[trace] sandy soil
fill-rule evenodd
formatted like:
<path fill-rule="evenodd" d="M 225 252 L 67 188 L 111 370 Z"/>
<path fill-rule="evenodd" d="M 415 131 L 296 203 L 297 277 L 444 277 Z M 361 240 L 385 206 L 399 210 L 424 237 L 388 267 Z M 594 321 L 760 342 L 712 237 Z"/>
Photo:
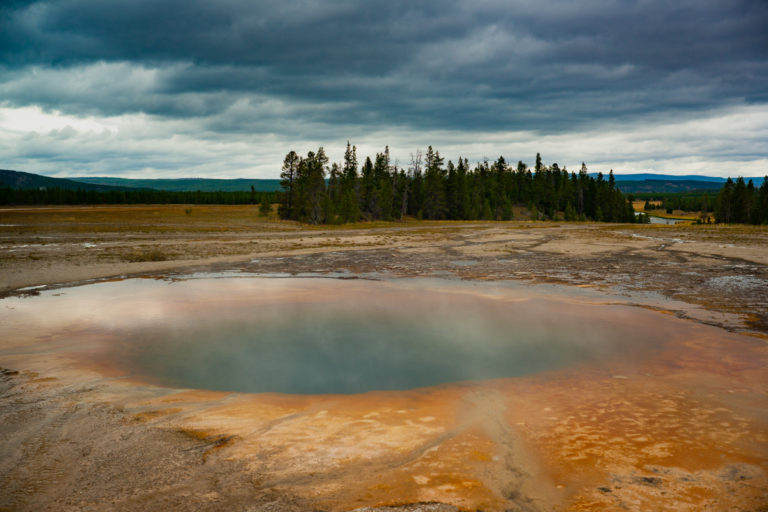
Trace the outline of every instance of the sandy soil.
<path fill-rule="evenodd" d="M 0 510 L 307 510 L 338 510 L 397 504 L 400 510 L 617 510 L 765 510 L 767 506 L 766 339 L 768 332 L 768 229 L 753 227 L 454 222 L 413 222 L 316 229 L 257 217 L 254 207 L 141 207 L 14 209 L 0 211 L 0 293 L 9 296 L 116 277 L 226 271 L 281 274 L 328 274 L 346 276 L 442 277 L 483 280 L 508 279 L 596 288 L 619 301 L 699 321 L 706 332 L 643 368 L 614 368 L 586 374 L 563 373 L 556 386 L 531 378 L 468 390 L 449 387 L 428 393 L 370 396 L 365 399 L 260 397 L 193 391 L 179 392 L 133 383 L 104 383 L 96 374 L 73 369 L 68 355 L 3 356 L 0 390 Z M 359 448 L 396 451 L 372 465 L 359 461 Z M 730 335 L 742 349 L 731 355 L 721 344 Z M 368 422 L 365 430 L 348 430 L 357 422 Z M 25 339 L 19 327 L 18 343 L 41 343 Z M 388 476 L 375 484 L 378 473 Z"/>

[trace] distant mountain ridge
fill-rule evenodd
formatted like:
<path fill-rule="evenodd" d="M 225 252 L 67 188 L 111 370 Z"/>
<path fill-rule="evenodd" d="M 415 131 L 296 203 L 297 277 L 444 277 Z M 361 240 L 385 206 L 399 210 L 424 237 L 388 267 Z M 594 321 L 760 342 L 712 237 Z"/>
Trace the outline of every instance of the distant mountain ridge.
<path fill-rule="evenodd" d="M 187 192 L 201 191 L 206 192 L 233 192 L 250 191 L 252 185 L 257 192 L 272 192 L 280 189 L 280 179 L 245 179 L 241 178 L 233 179 L 186 178 L 172 179 L 139 179 L 104 177 L 74 177 L 69 179 L 78 182 L 96 185 L 118 186 L 170 191 Z"/>
<path fill-rule="evenodd" d="M 106 177 L 86 177 L 56 178 L 30 173 L 8 170 L 0 170 L 0 186 L 25 189 L 56 188 L 72 190 L 115 191 L 125 191 L 146 189 L 176 192 L 243 192 L 251 190 L 251 186 L 258 192 L 272 192 L 280 190 L 280 179 L 215 179 L 211 178 L 145 179 Z M 633 174 L 614 174 L 617 185 L 624 193 L 668 193 L 698 191 L 703 190 L 717 192 L 726 181 L 726 178 L 695 175 L 678 176 L 648 173 L 635 173 Z M 762 184 L 763 178 L 744 178 L 747 182 L 751 179 L 757 188 Z M 590 173 L 595 178 L 598 173 Z"/>
<path fill-rule="evenodd" d="M 715 193 L 727 182 L 727 178 L 696 175 L 668 175 L 648 173 L 622 174 L 613 173 L 617 186 L 624 194 L 649 193 L 678 193 L 698 191 L 711 191 Z M 751 179 L 755 187 L 760 187 L 765 178 L 745 177 L 747 184 Z M 590 173 L 591 176 L 596 177 L 598 173 Z"/>
<path fill-rule="evenodd" d="M 21 189 L 51 189 L 56 188 L 70 190 L 105 191 L 121 191 L 136 190 L 136 187 L 116 186 L 112 186 L 104 184 L 93 184 L 62 178 L 54 178 L 26 172 L 0 169 L 0 186 Z"/>
<path fill-rule="evenodd" d="M 715 177 L 700 175 L 672 175 L 648 173 L 632 173 L 626 174 L 618 173 L 614 173 L 614 177 L 616 181 L 643 181 L 647 180 L 664 181 L 700 181 L 725 183 L 728 178 Z M 591 176 L 596 178 L 598 173 L 590 173 Z M 607 174 L 603 175 L 607 178 Z"/>
<path fill-rule="evenodd" d="M 181 191 L 249 191 L 252 184 L 257 192 L 268 192 L 280 190 L 280 179 L 220 179 L 198 178 L 160 179 L 142 179 L 99 177 L 74 177 L 69 179 L 75 181 L 92 184 L 155 189 L 156 190 Z M 650 192 L 672 192 L 696 190 L 709 190 L 718 189 L 726 182 L 727 178 L 696 175 L 685 175 L 681 176 L 647 173 L 636 173 L 632 174 L 614 174 L 615 181 L 622 184 L 622 190 L 633 193 L 635 189 Z M 755 186 L 761 186 L 763 178 L 751 177 L 744 180 L 752 179 Z M 598 173 L 590 173 L 595 178 Z"/>
<path fill-rule="evenodd" d="M 217 179 L 195 178 L 167 179 L 138 179 L 103 177 L 87 177 L 57 178 L 19 171 L 0 169 L 0 186 L 21 189 L 49 189 L 56 188 L 70 190 L 105 191 L 158 190 L 176 192 L 249 192 L 252 185 L 257 192 L 272 192 L 280 189 L 280 179 Z"/>
<path fill-rule="evenodd" d="M 660 180 L 626 181 L 616 179 L 616 187 L 626 194 L 649 193 L 671 193 L 701 191 L 711 191 L 715 194 L 721 189 L 725 182 L 715 181 L 685 180 Z"/>

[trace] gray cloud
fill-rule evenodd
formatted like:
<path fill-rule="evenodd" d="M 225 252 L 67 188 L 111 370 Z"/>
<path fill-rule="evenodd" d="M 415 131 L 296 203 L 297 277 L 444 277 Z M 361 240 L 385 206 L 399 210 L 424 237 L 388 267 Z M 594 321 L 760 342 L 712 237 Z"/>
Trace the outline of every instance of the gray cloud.
<path fill-rule="evenodd" d="M 337 110 L 327 112 L 326 121 L 333 124 L 351 117 L 347 105 L 353 103 L 361 124 L 388 120 L 429 129 L 455 124 L 467 129 L 539 127 L 546 130 L 558 129 L 560 123 L 588 123 L 600 118 L 641 115 L 657 109 L 696 110 L 731 101 L 765 101 L 768 72 L 768 3 L 757 1 L 619 1 L 417 2 L 288 2 L 145 0 L 65 0 L 19 4 L 6 10 L 0 38 L 0 58 L 11 67 L 50 66 L 68 69 L 99 61 L 129 63 L 162 71 L 154 89 L 108 101 L 92 95 L 93 89 L 85 87 L 92 106 L 107 113 L 140 111 L 181 117 L 204 115 L 232 104 L 231 96 L 259 94 L 294 100 L 340 104 Z M 50 103 L 44 92 L 27 89 L 25 94 L 5 95 L 13 104 Z M 158 97 L 197 94 L 199 99 L 163 100 Z M 121 92 L 104 88 L 107 95 Z"/>
<path fill-rule="evenodd" d="M 467 139 L 498 133 L 526 132 L 546 135 L 593 133 L 621 126 L 667 126 L 678 121 L 719 116 L 722 109 L 768 104 L 768 4 L 763 0 L 581 0 L 431 0 L 420 2 L 373 0 L 365 2 L 300 0 L 279 2 L 243 0 L 79 0 L 13 1 L 0 6 L 0 106 L 16 109 L 33 106 L 74 116 L 109 117 L 146 114 L 190 137 L 212 141 L 227 136 L 275 137 L 285 142 L 362 139 L 373 133 L 456 133 Z M 744 149 L 763 160 L 765 151 Z"/>

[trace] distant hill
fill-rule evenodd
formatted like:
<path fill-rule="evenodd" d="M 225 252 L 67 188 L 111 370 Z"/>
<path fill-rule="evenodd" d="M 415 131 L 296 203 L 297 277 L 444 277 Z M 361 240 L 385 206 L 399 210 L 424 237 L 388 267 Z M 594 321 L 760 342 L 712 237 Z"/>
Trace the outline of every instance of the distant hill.
<path fill-rule="evenodd" d="M 257 192 L 272 192 L 280 190 L 280 179 L 218 179 L 196 178 L 166 179 L 137 179 L 106 177 L 90 177 L 54 178 L 30 173 L 0 169 L 0 186 L 25 189 L 53 188 L 104 191 L 123 191 L 147 189 L 175 192 L 249 192 L 252 185 Z M 614 174 L 618 188 L 624 193 L 669 193 L 699 191 L 718 191 L 725 182 L 726 178 L 692 175 L 680 176 L 646 173 L 639 174 Z M 754 185 L 760 187 L 764 178 L 745 178 L 753 180 Z M 591 173 L 593 177 L 597 174 Z"/>
<path fill-rule="evenodd" d="M 643 181 L 648 180 L 669 182 L 670 181 L 692 181 L 715 182 L 723 183 L 727 181 L 727 178 L 705 176 L 701 175 L 674 175 L 647 173 L 638 173 L 622 174 L 614 173 L 614 177 L 616 181 Z M 596 177 L 598 173 L 590 173 L 591 176 Z M 604 175 L 607 180 L 607 174 Z"/>
<path fill-rule="evenodd" d="M 280 179 L 216 179 L 194 178 L 168 179 L 137 179 L 102 177 L 75 177 L 70 180 L 91 185 L 128 187 L 170 191 L 191 192 L 199 191 L 208 192 L 216 192 L 220 191 L 229 192 L 250 191 L 252 185 L 257 192 L 272 192 L 280 189 Z"/>
<path fill-rule="evenodd" d="M 699 191 L 719 191 L 728 178 L 694 175 L 670 175 L 647 173 L 638 174 L 613 174 L 618 188 L 625 194 L 648 193 L 673 193 Z M 751 179 L 756 187 L 762 186 L 763 178 L 745 178 L 746 183 Z M 591 177 L 596 177 L 598 173 L 590 173 Z"/>
<path fill-rule="evenodd" d="M 9 170 L 0 170 L 0 186 L 21 189 L 51 189 L 56 188 L 70 190 L 119 191 L 135 190 L 136 189 L 124 186 L 113 186 L 106 184 L 92 184 L 76 181 L 70 179 L 56 178 L 49 177 L 31 173 Z"/>
<path fill-rule="evenodd" d="M 654 180 L 632 181 L 625 181 L 617 180 L 616 185 L 624 194 L 651 193 L 671 193 L 697 191 L 712 191 L 716 193 L 723 186 L 724 182 L 689 180 Z"/>

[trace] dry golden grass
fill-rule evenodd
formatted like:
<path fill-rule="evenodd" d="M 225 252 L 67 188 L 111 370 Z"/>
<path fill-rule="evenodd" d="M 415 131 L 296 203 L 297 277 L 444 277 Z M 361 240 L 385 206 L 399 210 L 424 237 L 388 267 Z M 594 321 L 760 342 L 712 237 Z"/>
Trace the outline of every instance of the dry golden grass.
<path fill-rule="evenodd" d="M 661 208 L 661 201 L 651 201 L 651 205 L 655 206 L 655 208 L 646 212 L 644 209 L 645 205 L 645 200 L 635 200 L 633 203 L 633 207 L 636 212 L 644 212 L 656 217 L 673 219 L 694 220 L 700 217 L 700 212 L 687 212 L 680 210 L 676 210 L 669 214 L 665 210 Z"/>
<path fill-rule="evenodd" d="M 660 209 L 656 209 L 648 212 L 650 215 L 662 218 L 690 220 L 694 220 L 700 217 L 700 212 L 685 212 L 681 210 L 675 210 L 670 214 L 665 211 L 667 210 Z"/>
<path fill-rule="evenodd" d="M 74 233 L 94 233 L 134 231 L 152 233 L 175 231 L 186 232 L 215 232 L 252 230 L 257 227 L 261 230 L 288 230 L 301 227 L 295 223 L 271 217 L 267 218 L 259 215 L 258 206 L 250 205 L 132 205 L 128 206 L 72 206 L 6 209 L 0 212 L 0 225 L 0 233 L 32 233 L 50 231 Z"/>

